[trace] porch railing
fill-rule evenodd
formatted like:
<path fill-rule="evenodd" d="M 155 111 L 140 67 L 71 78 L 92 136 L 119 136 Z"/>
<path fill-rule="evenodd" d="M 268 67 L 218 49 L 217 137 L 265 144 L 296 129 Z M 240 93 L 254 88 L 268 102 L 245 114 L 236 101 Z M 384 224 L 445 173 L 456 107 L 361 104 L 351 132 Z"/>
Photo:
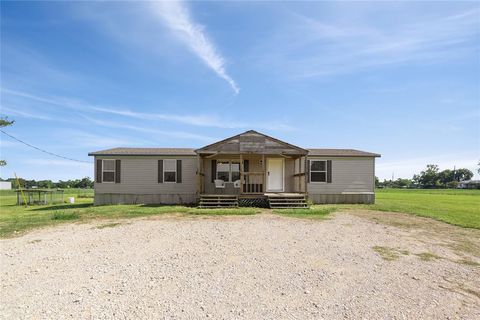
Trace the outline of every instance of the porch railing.
<path fill-rule="evenodd" d="M 265 173 L 263 172 L 244 172 L 243 175 L 242 193 L 246 194 L 263 193 L 264 191 L 264 183 Z"/>

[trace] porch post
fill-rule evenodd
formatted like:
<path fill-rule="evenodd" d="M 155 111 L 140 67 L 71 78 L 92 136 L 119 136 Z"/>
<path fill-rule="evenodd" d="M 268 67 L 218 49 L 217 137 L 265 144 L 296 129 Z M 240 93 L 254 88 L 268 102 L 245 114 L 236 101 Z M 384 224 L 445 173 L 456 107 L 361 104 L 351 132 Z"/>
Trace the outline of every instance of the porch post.
<path fill-rule="evenodd" d="M 307 156 L 308 155 L 305 155 L 304 170 L 304 193 L 307 194 L 307 185 L 308 179 L 307 172 L 309 172 L 309 170 L 307 170 L 308 163 Z"/>
<path fill-rule="evenodd" d="M 263 193 L 266 193 L 266 175 L 267 177 L 266 171 L 265 154 L 262 154 L 262 163 L 263 179 Z"/>
<path fill-rule="evenodd" d="M 198 153 L 197 155 L 197 190 L 197 194 L 201 194 L 202 192 L 201 169 L 200 155 Z"/>
<path fill-rule="evenodd" d="M 243 156 L 240 152 L 239 157 L 240 155 L 240 195 L 243 194 L 244 176 L 244 169 Z"/>

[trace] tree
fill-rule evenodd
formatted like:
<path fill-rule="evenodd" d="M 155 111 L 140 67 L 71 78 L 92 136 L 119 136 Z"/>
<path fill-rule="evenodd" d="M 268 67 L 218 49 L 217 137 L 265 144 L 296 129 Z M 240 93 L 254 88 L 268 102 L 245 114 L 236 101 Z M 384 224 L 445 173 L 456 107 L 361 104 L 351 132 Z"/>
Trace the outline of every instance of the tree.
<path fill-rule="evenodd" d="M 398 178 L 397 180 L 393 181 L 392 186 L 392 187 L 397 188 L 410 188 L 412 184 L 412 181 L 409 179 Z"/>
<path fill-rule="evenodd" d="M 379 188 L 380 186 L 380 182 L 378 177 L 376 175 L 375 178 L 375 188 Z"/>
<path fill-rule="evenodd" d="M 420 173 L 417 177 L 413 177 L 417 179 L 419 185 L 423 188 L 435 188 L 439 183 L 439 179 L 438 175 L 439 169 L 438 165 L 430 164 L 428 164 L 425 170 Z"/>
<path fill-rule="evenodd" d="M 479 166 L 479 168 L 477 170 L 478 174 L 480 174 L 480 161 L 479 161 L 477 165 Z"/>
<path fill-rule="evenodd" d="M 474 175 L 473 172 L 468 169 L 462 168 L 456 170 L 455 169 L 454 180 L 458 182 L 461 181 L 470 180 L 473 176 Z"/>
<path fill-rule="evenodd" d="M 446 188 L 449 183 L 454 181 L 454 171 L 447 169 L 438 173 L 438 177 L 441 184 Z"/>
<path fill-rule="evenodd" d="M 13 121 L 9 121 L 7 117 L 3 117 L 5 118 L 0 118 L 0 128 L 1 128 L 12 125 L 15 122 Z M 0 166 L 4 166 L 6 165 L 6 161 L 4 160 L 0 160 Z"/>

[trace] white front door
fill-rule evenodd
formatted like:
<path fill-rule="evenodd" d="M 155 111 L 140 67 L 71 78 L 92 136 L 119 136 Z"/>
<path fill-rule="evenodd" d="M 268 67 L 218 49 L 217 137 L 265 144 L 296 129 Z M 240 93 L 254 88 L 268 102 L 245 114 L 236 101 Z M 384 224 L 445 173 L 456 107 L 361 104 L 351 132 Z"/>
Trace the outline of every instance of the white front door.
<path fill-rule="evenodd" d="M 284 192 L 284 158 L 267 158 L 267 185 L 266 192 Z"/>

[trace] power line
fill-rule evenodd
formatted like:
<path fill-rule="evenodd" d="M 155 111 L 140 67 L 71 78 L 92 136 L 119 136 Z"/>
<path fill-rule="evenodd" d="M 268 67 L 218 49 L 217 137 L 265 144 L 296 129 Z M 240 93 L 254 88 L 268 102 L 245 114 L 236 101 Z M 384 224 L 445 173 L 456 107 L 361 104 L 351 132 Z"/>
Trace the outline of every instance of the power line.
<path fill-rule="evenodd" d="M 32 145 L 13 136 L 9 134 L 2 130 L 0 130 L 2 133 L 19 142 L 30 147 L 35 149 L 39 151 L 53 156 L 71 161 L 78 162 L 87 163 L 91 164 L 92 162 L 81 160 L 79 160 L 67 157 L 50 152 L 40 148 Z"/>

